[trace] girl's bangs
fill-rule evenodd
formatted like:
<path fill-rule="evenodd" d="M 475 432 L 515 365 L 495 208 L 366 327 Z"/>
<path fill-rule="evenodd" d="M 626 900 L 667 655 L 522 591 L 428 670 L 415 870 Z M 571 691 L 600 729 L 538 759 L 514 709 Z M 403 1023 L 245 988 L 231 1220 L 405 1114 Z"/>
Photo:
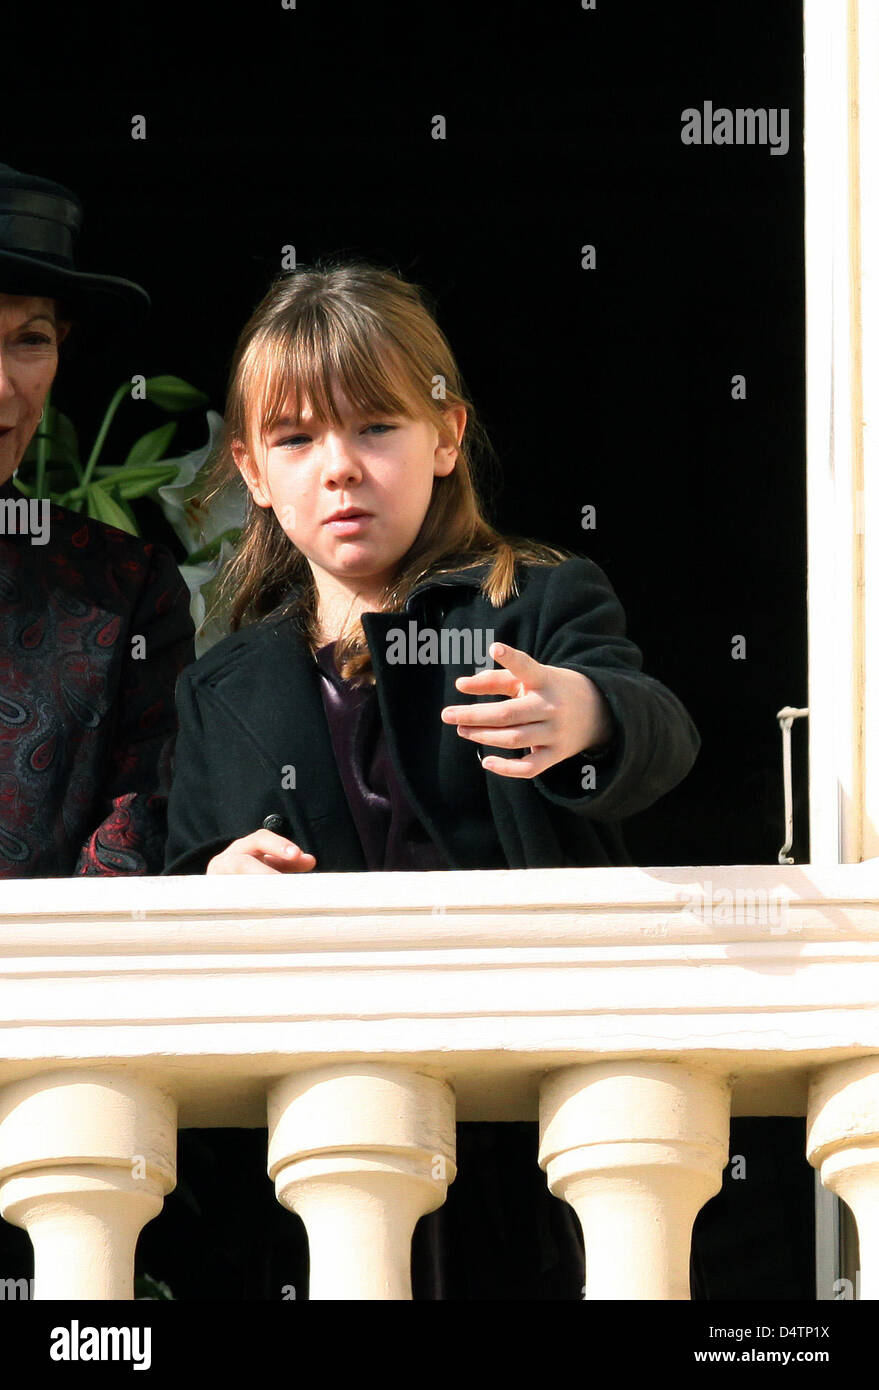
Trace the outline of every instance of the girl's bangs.
<path fill-rule="evenodd" d="M 251 342 L 245 377 L 251 376 L 250 400 L 246 402 L 247 418 L 253 421 L 257 438 L 263 440 L 283 416 L 299 420 L 306 404 L 321 423 L 343 424 L 333 392 L 334 383 L 340 384 L 355 410 L 412 416 L 416 408 L 413 386 L 391 341 L 376 338 L 375 344 L 359 343 L 327 321 L 305 325 L 300 322 L 293 331 L 277 323 Z"/>

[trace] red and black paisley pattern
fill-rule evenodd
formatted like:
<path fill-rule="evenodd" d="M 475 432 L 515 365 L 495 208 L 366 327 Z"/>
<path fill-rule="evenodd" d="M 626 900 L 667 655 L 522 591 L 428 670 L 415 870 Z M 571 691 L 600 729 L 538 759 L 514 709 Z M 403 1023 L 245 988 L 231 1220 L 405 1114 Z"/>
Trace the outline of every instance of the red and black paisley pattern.
<path fill-rule="evenodd" d="M 47 545 L 32 545 L 27 535 L 3 534 L 0 509 L 0 878 L 159 874 L 163 866 L 167 802 L 176 719 L 174 692 L 178 673 L 195 659 L 188 591 L 169 550 L 54 505 L 50 513 L 50 539 Z M 20 496 L 11 481 L 0 487 L 0 499 Z"/>

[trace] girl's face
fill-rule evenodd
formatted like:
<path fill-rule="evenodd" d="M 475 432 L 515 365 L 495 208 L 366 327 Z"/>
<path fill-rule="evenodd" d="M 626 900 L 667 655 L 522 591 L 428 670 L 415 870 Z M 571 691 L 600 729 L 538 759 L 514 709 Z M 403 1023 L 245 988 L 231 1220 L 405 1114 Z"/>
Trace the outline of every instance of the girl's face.
<path fill-rule="evenodd" d="M 251 458 L 242 441 L 233 441 L 232 452 L 256 505 L 272 508 L 286 535 L 309 560 L 320 595 L 340 588 L 360 594 L 376 593 L 395 575 L 397 563 L 412 545 L 427 512 L 435 477 L 450 474 L 456 462 L 457 448 L 441 444 L 437 429 L 425 420 L 390 414 L 365 414 L 355 409 L 337 383 L 333 393 L 342 417 L 342 427 L 314 420 L 309 403 L 300 422 L 292 419 L 294 407 L 265 435 L 258 459 Z M 465 408 L 448 408 L 456 439 L 460 443 L 466 422 Z M 333 519 L 340 510 L 354 512 L 350 520 Z"/>

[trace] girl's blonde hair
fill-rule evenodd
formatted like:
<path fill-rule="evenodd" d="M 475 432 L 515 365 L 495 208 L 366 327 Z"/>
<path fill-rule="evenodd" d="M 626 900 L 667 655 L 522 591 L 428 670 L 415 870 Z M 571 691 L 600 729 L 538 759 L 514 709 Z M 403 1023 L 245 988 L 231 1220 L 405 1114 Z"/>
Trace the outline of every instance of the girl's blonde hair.
<path fill-rule="evenodd" d="M 492 605 L 500 607 L 516 590 L 516 561 L 555 565 L 572 554 L 538 542 L 500 535 L 483 516 L 474 483 L 474 470 L 482 456 L 495 460 L 493 448 L 468 396 L 460 372 L 425 291 L 391 271 L 364 261 L 322 261 L 277 278 L 240 333 L 232 361 L 222 435 L 209 470 L 205 504 L 240 476 L 231 448 L 239 440 L 253 460 L 259 443 L 295 399 L 295 418 L 300 418 L 306 400 L 319 420 L 342 424 L 331 388 L 335 377 L 342 385 L 353 406 L 365 412 L 402 414 L 434 424 L 442 442 L 459 450 L 451 473 L 436 478 L 423 524 L 382 597 L 382 609 L 401 610 L 415 584 L 431 576 L 487 562 L 491 565 L 480 586 Z M 281 616 L 295 611 L 313 652 L 318 644 L 317 590 L 306 556 L 291 542 L 271 509 L 257 506 L 247 491 L 247 515 L 237 550 L 220 577 L 214 609 L 226 613 L 232 631 L 281 607 Z M 369 650 L 359 617 L 349 624 L 336 646 L 336 667 L 348 679 L 373 680 Z M 468 420 L 460 445 L 444 409 L 464 405 Z"/>

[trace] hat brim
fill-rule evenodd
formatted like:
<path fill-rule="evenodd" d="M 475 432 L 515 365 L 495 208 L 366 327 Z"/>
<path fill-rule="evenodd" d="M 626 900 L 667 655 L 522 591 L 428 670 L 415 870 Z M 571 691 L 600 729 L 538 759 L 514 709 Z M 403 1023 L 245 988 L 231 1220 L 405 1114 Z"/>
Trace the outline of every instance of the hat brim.
<path fill-rule="evenodd" d="M 148 315 L 151 302 L 148 294 L 141 286 L 122 278 L 77 271 L 54 266 L 46 261 L 0 249 L 0 293 L 40 296 L 64 300 L 76 322 L 122 327 L 140 324 Z"/>

